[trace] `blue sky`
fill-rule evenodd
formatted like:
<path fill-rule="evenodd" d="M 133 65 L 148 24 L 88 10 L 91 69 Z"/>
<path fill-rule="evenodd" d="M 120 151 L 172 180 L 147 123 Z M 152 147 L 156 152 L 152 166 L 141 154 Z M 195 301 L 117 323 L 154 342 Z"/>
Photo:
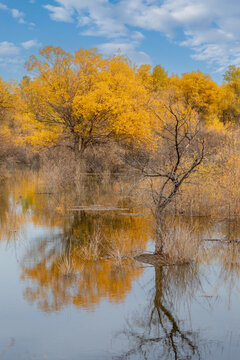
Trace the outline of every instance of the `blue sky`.
<path fill-rule="evenodd" d="M 47 45 L 60 46 L 66 50 L 73 52 L 78 49 L 95 47 L 106 56 L 110 55 L 120 49 L 122 53 L 128 55 L 135 64 L 148 63 L 152 65 L 160 64 L 170 73 L 180 74 L 194 70 L 200 70 L 211 75 L 214 80 L 221 82 L 223 73 L 229 64 L 240 65 L 240 0 L 92 0 L 0 0 L 1 29 L 0 34 L 0 76 L 6 79 L 20 79 L 25 74 L 24 63 L 31 54 L 37 54 L 39 48 Z"/>

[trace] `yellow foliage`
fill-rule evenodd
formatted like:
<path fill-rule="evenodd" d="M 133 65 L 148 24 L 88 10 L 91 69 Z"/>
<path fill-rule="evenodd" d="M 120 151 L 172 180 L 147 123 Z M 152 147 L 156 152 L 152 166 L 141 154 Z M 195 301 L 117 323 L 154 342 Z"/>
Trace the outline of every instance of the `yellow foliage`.
<path fill-rule="evenodd" d="M 17 141 L 18 129 L 18 117 L 20 113 L 21 109 L 21 103 L 19 95 L 18 86 L 14 83 L 10 83 L 4 82 L 0 77 L 0 135 L 1 143 L 7 145 L 13 144 Z"/>
<path fill-rule="evenodd" d="M 150 134 L 149 114 L 146 108 L 147 92 L 137 75 L 135 69 L 131 67 L 127 59 L 120 56 L 115 56 L 105 59 L 93 49 L 89 50 L 80 49 L 73 56 L 59 48 L 47 47 L 40 52 L 40 58 L 32 56 L 27 64 L 27 70 L 36 70 L 37 76 L 26 84 L 23 89 L 32 116 L 29 117 L 27 122 L 33 132 L 30 136 L 25 136 L 25 140 L 36 146 L 55 143 L 61 135 L 70 138 L 75 149 L 83 151 L 91 143 L 98 143 L 111 135 L 128 137 L 136 139 L 148 139 Z"/>
<path fill-rule="evenodd" d="M 14 99 L 12 94 L 11 93 L 11 84 L 9 84 L 5 83 L 0 77 L 0 116 L 2 116 L 3 112 L 12 109 L 14 105 Z"/>
<path fill-rule="evenodd" d="M 198 72 L 185 73 L 181 78 L 177 77 L 172 77 L 171 82 L 174 89 L 175 95 L 177 98 L 183 101 L 190 106 L 202 117 L 206 124 L 211 124 L 213 120 L 216 124 L 216 117 L 220 117 L 221 113 L 223 96 L 224 94 L 221 87 L 218 86 L 209 76 L 197 71 Z"/>

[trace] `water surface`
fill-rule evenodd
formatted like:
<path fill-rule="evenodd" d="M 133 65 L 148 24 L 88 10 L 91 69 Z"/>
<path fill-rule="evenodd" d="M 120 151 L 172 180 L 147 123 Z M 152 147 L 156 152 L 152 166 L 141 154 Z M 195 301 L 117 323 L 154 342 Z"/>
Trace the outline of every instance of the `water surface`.
<path fill-rule="evenodd" d="M 240 288 L 240 251 L 238 243 L 229 244 L 218 242 L 203 241 L 201 261 L 197 264 L 181 266 L 155 267 L 133 262 L 130 258 L 140 247 L 143 251 L 152 246 L 153 231 L 147 209 L 137 206 L 125 190 L 125 179 L 115 179 L 106 184 L 103 180 L 91 177 L 83 181 L 81 197 L 77 200 L 66 193 L 46 193 L 46 187 L 36 174 L 16 174 L 4 182 L 0 189 L 0 285 L 1 289 L 0 306 L 0 359 L 60 359 L 64 360 L 75 359 L 239 359 L 240 343 L 239 311 Z M 240 236 L 240 222 L 235 219 L 220 219 L 196 218 L 191 220 L 194 224 L 197 235 L 203 239 L 219 238 L 237 240 Z M 94 204 L 108 207 L 116 207 L 128 210 L 84 211 L 73 211 L 74 206 L 88 206 Z M 183 218 L 182 223 L 191 221 Z M 92 243 L 100 245 L 93 248 Z"/>

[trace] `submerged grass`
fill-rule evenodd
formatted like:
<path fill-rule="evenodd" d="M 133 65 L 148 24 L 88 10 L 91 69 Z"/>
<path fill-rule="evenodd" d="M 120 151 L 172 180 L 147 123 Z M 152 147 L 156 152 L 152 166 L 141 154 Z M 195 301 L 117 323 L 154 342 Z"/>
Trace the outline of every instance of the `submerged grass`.
<path fill-rule="evenodd" d="M 123 231 L 117 234 L 118 236 L 113 235 L 109 237 L 105 236 L 99 225 L 96 225 L 92 234 L 89 234 L 84 244 L 78 247 L 78 255 L 82 260 L 87 261 L 96 261 L 100 259 L 110 259 L 116 263 L 120 265 L 124 260 L 129 259 L 134 259 L 135 256 L 143 251 L 143 249 L 140 244 L 142 243 L 141 240 L 139 245 L 131 249 L 128 245 L 128 241 L 126 241 L 126 233 Z"/>

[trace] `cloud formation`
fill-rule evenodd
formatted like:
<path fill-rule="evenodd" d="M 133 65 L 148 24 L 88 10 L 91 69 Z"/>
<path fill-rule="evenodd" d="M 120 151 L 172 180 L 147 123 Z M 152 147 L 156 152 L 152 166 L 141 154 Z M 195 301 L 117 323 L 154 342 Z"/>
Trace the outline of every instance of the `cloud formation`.
<path fill-rule="evenodd" d="M 21 11 L 19 9 L 13 8 L 8 7 L 6 4 L 0 2 L 0 10 L 2 10 L 8 12 L 18 23 L 22 24 L 26 24 L 31 26 L 35 26 L 35 24 L 33 23 L 28 23 L 25 19 L 25 14 Z M 32 3 L 33 0 L 31 0 Z"/>
<path fill-rule="evenodd" d="M 107 43 L 112 45 L 113 50 L 115 44 L 121 45 L 122 49 L 128 50 L 130 45 L 129 39 L 133 39 L 133 33 L 137 30 L 140 35 L 142 31 L 156 31 L 170 38 L 177 40 L 180 46 L 185 46 L 192 49 L 194 59 L 213 63 L 221 72 L 229 63 L 240 64 L 240 4 L 238 0 L 197 0 L 77 0 L 52 0 L 51 3 L 44 6 L 50 13 L 51 18 L 56 21 L 75 22 L 84 35 L 97 35 L 112 39 Z M 131 44 L 135 52 L 139 44 L 134 39 Z M 111 46 L 107 46 L 103 44 L 102 48 L 108 50 Z M 182 39 L 178 40 L 180 32 Z"/>
<path fill-rule="evenodd" d="M 13 8 L 10 8 L 6 5 L 0 2 L 0 10 L 6 11 L 10 13 L 14 19 L 15 19 L 21 24 L 25 24 L 26 22 L 24 18 L 25 14 L 17 9 Z"/>
<path fill-rule="evenodd" d="M 119 52 L 123 54 L 127 54 L 131 60 L 132 59 L 136 64 L 151 64 L 151 60 L 149 56 L 144 52 L 138 50 L 138 47 L 135 42 L 128 42 L 130 43 L 124 42 L 109 42 L 98 45 L 98 48 L 100 52 L 106 55 L 110 55 L 115 54 Z"/>
<path fill-rule="evenodd" d="M 9 56 L 11 56 L 19 54 L 20 50 L 20 48 L 13 43 L 11 42 L 6 41 L 2 41 L 1 43 L 0 41 L 0 56 L 1 58 Z"/>
<path fill-rule="evenodd" d="M 19 22 L 20 23 L 25 23 L 24 17 L 24 13 L 20 11 L 17 9 L 16 9 L 12 8 L 14 9 L 9 9 L 9 10 L 11 13 L 13 18 L 17 19 Z"/>
<path fill-rule="evenodd" d="M 8 69 L 11 68 L 12 73 L 16 72 L 20 63 L 22 64 L 23 62 L 20 56 L 19 55 L 21 50 L 20 47 L 11 42 L 7 41 L 4 41 L 0 42 L 0 66 Z"/>
<path fill-rule="evenodd" d="M 66 22 L 71 22 L 73 21 L 72 17 L 73 13 L 73 11 L 64 8 L 64 7 L 48 5 L 43 6 L 48 10 L 50 11 L 50 16 L 52 20 Z"/>
<path fill-rule="evenodd" d="M 15 74 L 22 73 L 23 66 L 26 60 L 26 54 L 29 54 L 28 49 L 30 52 L 32 48 L 35 48 L 41 46 L 41 44 L 38 40 L 34 39 L 30 40 L 28 40 L 19 44 L 13 43 L 14 42 L 4 41 L 0 42 L 0 67 L 5 69 L 5 71 L 12 75 Z"/>
<path fill-rule="evenodd" d="M 40 47 L 41 45 L 41 43 L 40 43 L 35 39 L 31 40 L 29 40 L 21 43 L 21 46 L 25 49 L 27 50 L 35 47 Z"/>

